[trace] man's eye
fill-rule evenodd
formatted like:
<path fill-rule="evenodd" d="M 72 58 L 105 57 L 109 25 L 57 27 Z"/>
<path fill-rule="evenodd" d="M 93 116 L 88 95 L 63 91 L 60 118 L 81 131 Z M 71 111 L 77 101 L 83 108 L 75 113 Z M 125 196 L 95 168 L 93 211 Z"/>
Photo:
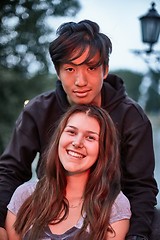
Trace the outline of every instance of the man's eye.
<path fill-rule="evenodd" d="M 72 72 L 73 70 L 73 68 L 68 68 L 66 69 L 68 72 Z"/>
<path fill-rule="evenodd" d="M 96 67 L 89 67 L 89 70 L 94 71 L 92 70 L 96 70 Z"/>

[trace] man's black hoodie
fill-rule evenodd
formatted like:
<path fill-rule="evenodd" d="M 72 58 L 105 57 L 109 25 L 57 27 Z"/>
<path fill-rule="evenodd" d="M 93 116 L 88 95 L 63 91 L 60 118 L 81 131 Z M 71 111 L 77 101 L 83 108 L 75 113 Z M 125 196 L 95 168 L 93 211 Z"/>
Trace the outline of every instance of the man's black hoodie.
<path fill-rule="evenodd" d="M 156 203 L 156 196 L 158 191 L 156 182 L 153 176 L 155 163 L 154 156 L 151 123 L 139 105 L 127 96 L 123 82 L 121 79 L 114 75 L 109 74 L 103 85 L 101 93 L 102 99 L 102 107 L 107 110 L 114 122 L 118 130 L 119 134 L 121 157 L 122 179 L 122 190 L 130 201 L 132 213 L 129 235 L 139 235 L 148 237 L 151 230 L 151 224 Z M 11 140 L 1 157 L 0 162 L 0 226 L 4 226 L 5 217 L 7 209 L 7 205 L 15 189 L 24 182 L 29 180 L 32 174 L 31 169 L 31 165 L 37 153 L 40 153 L 37 168 L 38 177 L 42 174 L 39 166 L 41 161 L 41 156 L 52 135 L 57 122 L 62 114 L 70 107 L 60 81 L 58 79 L 56 89 L 57 90 L 44 93 L 34 98 L 25 106 L 16 123 Z"/>

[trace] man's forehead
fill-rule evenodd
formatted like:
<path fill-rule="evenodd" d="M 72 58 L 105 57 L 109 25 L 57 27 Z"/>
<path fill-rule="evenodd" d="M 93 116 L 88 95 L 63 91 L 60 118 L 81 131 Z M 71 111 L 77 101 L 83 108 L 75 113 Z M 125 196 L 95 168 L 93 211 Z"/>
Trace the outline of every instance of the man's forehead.
<path fill-rule="evenodd" d="M 98 51 L 92 56 L 92 53 L 89 53 L 87 49 L 87 51 L 85 50 L 79 57 L 77 54 L 77 58 L 75 54 L 72 54 L 74 55 L 69 58 L 72 59 L 67 62 L 75 65 L 81 65 L 85 63 L 85 64 L 92 65 L 96 65 L 99 61 L 100 55 Z"/>

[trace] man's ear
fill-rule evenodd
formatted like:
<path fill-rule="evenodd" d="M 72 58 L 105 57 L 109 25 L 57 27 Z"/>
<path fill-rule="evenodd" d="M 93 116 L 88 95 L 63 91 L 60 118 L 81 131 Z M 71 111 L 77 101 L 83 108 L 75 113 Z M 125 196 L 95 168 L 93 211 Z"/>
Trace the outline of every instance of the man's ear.
<path fill-rule="evenodd" d="M 57 68 L 55 67 L 56 74 L 59 81 L 60 80 L 61 82 L 60 76 L 60 72 L 58 66 Z"/>
<path fill-rule="evenodd" d="M 61 82 L 60 75 L 57 71 L 56 74 L 57 72 L 57 76 L 58 80 L 60 80 Z"/>
<path fill-rule="evenodd" d="M 104 67 L 104 75 L 103 79 L 106 79 L 108 75 L 109 71 L 109 66 L 108 65 Z"/>

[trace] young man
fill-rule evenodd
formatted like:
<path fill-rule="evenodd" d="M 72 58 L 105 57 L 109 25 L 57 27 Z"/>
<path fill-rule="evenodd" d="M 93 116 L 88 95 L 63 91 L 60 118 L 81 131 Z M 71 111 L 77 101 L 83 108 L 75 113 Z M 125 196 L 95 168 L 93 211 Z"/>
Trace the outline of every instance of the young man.
<path fill-rule="evenodd" d="M 154 211 L 154 206 L 156 205 L 157 185 L 154 177 L 154 157 L 151 125 L 147 117 L 139 105 L 127 96 L 122 80 L 116 76 L 108 74 L 108 68 L 109 56 L 112 50 L 112 45 L 108 37 L 99 31 L 99 26 L 95 23 L 88 20 L 85 20 L 78 23 L 71 22 L 62 25 L 57 31 L 58 36 L 50 45 L 50 54 L 56 70 L 58 78 L 56 90 L 45 93 L 38 96 L 29 102 L 20 115 L 18 119 L 10 142 L 8 146 L 1 157 L 0 164 L 0 221 L 1 227 L 4 227 L 5 217 L 7 209 L 6 207 L 14 190 L 21 184 L 31 178 L 31 165 L 37 152 L 41 153 L 37 169 L 38 177 L 42 177 L 43 171 L 41 157 L 53 133 L 54 129 L 54 124 L 65 111 L 73 104 L 84 104 L 91 103 L 102 107 L 108 111 L 116 126 L 119 132 L 121 157 L 122 179 L 122 189 L 124 193 L 129 199 L 131 204 L 132 214 L 131 223 L 127 238 L 129 240 L 140 240 L 149 239 Z"/>

